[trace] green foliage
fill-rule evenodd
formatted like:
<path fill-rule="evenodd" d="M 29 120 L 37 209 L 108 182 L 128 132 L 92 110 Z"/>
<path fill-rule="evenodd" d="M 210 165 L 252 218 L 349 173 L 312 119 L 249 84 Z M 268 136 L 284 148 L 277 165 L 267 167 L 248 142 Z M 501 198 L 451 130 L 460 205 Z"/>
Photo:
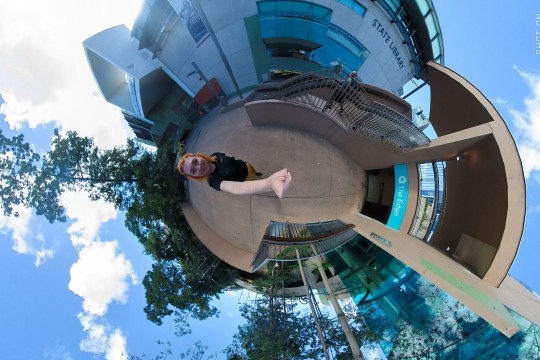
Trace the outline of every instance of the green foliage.
<path fill-rule="evenodd" d="M 144 310 L 149 320 L 159 325 L 166 316 L 174 315 L 178 335 L 183 335 L 190 332 L 187 319 L 190 317 L 201 320 L 218 314 L 217 308 L 209 305 L 212 299 L 217 298 L 224 289 L 234 283 L 236 276 L 235 270 L 206 249 L 191 230 L 181 211 L 178 189 L 179 176 L 175 168 L 175 155 L 170 144 L 166 144 L 153 153 L 144 153 L 133 171 L 137 179 L 137 195 L 133 197 L 127 209 L 125 222 L 127 227 L 139 240 L 144 247 L 146 253 L 157 261 L 143 279 L 146 292 L 147 305 Z"/>
<path fill-rule="evenodd" d="M 157 324 L 161 324 L 164 317 L 175 313 L 178 323 L 185 324 L 181 319 L 188 315 L 194 318 L 201 320 L 217 314 L 217 309 L 209 304 L 213 298 L 218 298 L 224 287 L 231 283 L 234 278 L 234 272 L 227 269 L 222 265 L 216 264 L 209 264 L 202 259 L 198 259 L 195 265 L 185 259 L 179 260 L 160 260 L 152 266 L 152 270 L 148 272 L 143 281 L 146 291 L 147 305 L 144 310 L 150 320 Z M 179 330 L 180 335 L 188 332 Z M 222 274 L 215 271 L 219 267 Z M 197 255 L 192 255 L 194 259 Z"/>
<path fill-rule="evenodd" d="M 87 191 L 92 199 L 102 199 L 111 202 L 121 209 L 127 208 L 136 193 L 136 177 L 134 170 L 143 152 L 140 146 L 130 139 L 127 145 L 109 150 L 101 150 L 96 147 L 92 139 L 78 136 L 75 132 L 69 131 L 63 137 L 56 130 L 50 151 L 42 157 L 33 152 L 29 144 L 25 142 L 22 134 L 8 139 L 0 131 L 0 151 L 3 155 L 0 162 L 1 181 L 0 188 L 2 206 L 6 215 L 11 215 L 14 206 L 20 205 L 35 210 L 36 214 L 45 216 L 49 222 L 66 221 L 65 211 L 60 202 L 61 195 L 67 191 Z"/>
<path fill-rule="evenodd" d="M 299 299 L 288 299 L 283 296 L 283 291 L 286 286 L 297 280 L 291 276 L 290 272 L 275 268 L 273 273 L 271 272 L 255 280 L 253 285 L 259 294 L 258 299 L 251 304 L 244 304 L 241 308 L 242 316 L 246 319 L 246 323 L 238 328 L 238 333 L 234 335 L 233 343 L 223 351 L 229 360 L 324 359 L 324 356 L 313 317 L 310 311 L 298 311 Z M 336 359 L 351 359 L 352 355 L 342 329 L 336 319 L 329 318 L 327 314 L 322 313 L 319 320 L 324 333 L 326 343 L 332 345 L 332 349 Z"/>
<path fill-rule="evenodd" d="M 147 302 L 145 309 L 148 318 L 156 324 L 161 324 L 164 317 L 175 314 L 179 334 L 188 333 L 187 317 L 203 319 L 217 314 L 217 309 L 209 305 L 225 288 L 233 283 L 236 275 L 232 268 L 218 259 L 201 244 L 189 227 L 181 211 L 178 186 L 179 178 L 175 165 L 176 156 L 170 143 L 163 145 L 155 152 L 146 151 L 136 142 L 128 140 L 127 145 L 107 150 L 100 150 L 90 138 L 78 136 L 76 132 L 68 132 L 62 137 L 56 130 L 52 143 L 51 150 L 43 156 L 36 154 L 21 135 L 7 139 L 0 130 L 0 193 L 2 209 L 6 215 L 17 215 L 13 208 L 20 206 L 34 209 L 37 215 L 43 215 L 49 222 L 66 221 L 65 210 L 60 203 L 61 195 L 67 191 L 86 191 L 93 200 L 101 199 L 113 203 L 117 209 L 126 211 L 126 226 L 137 238 L 144 247 L 146 253 L 157 261 L 144 278 Z"/>
<path fill-rule="evenodd" d="M 184 351 L 174 358 L 178 359 L 195 360 L 212 360 L 217 359 L 217 353 L 208 354 L 208 346 L 204 345 L 199 339 L 194 344 L 185 351 Z M 139 356 L 135 355 L 128 355 L 128 360 L 165 360 L 174 355 L 174 353 L 171 347 L 171 342 L 158 341 L 157 343 L 164 347 L 158 354 L 152 357 L 149 357 L 146 355 Z"/>
<path fill-rule="evenodd" d="M 203 246 L 189 227 L 181 211 L 178 190 L 178 177 L 175 167 L 175 156 L 169 144 L 159 148 L 155 154 L 145 154 L 141 159 L 140 166 L 134 171 L 139 180 L 137 184 L 138 196 L 134 198 L 127 210 L 125 223 L 128 229 L 135 234 L 144 247 L 146 253 L 158 261 L 147 274 L 143 281 L 146 291 L 147 304 L 145 312 L 150 320 L 157 324 L 161 324 L 164 317 L 174 315 L 177 326 L 177 335 L 183 335 L 189 332 L 186 318 L 191 317 L 201 320 L 218 314 L 217 309 L 209 305 L 213 298 L 218 298 L 223 289 L 233 284 L 236 277 L 234 269 L 220 260 Z"/>
<path fill-rule="evenodd" d="M 31 186 L 39 165 L 40 157 L 31 149 L 30 144 L 24 142 L 24 135 L 19 135 L 10 139 L 4 136 L 0 129 L 0 196 L 5 215 L 13 215 L 18 216 L 18 214 L 13 212 L 13 207 L 19 205 L 27 206 L 27 191 Z"/>
<path fill-rule="evenodd" d="M 234 337 L 234 342 L 224 351 L 229 359 L 255 359 L 259 360 L 296 359 L 316 358 L 316 354 L 319 350 L 317 342 L 315 325 L 310 315 L 301 314 L 295 308 L 297 304 L 281 302 L 271 304 L 265 301 L 261 301 L 254 305 L 244 304 L 241 308 L 242 315 L 248 322 L 239 328 L 239 332 Z"/>

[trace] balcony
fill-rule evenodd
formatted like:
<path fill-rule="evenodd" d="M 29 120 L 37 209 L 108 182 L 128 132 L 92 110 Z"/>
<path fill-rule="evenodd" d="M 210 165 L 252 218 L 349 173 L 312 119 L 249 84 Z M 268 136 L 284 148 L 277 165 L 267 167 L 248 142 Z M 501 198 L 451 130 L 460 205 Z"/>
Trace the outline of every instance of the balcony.
<path fill-rule="evenodd" d="M 307 224 L 294 223 L 271 221 L 261 242 L 252 263 L 254 271 L 258 270 L 267 260 L 284 261 L 295 261 L 305 259 L 331 251 L 346 243 L 358 235 L 355 231 L 351 229 L 355 226 L 348 224 L 344 224 L 339 220 Z M 295 250 L 298 250 L 300 257 L 298 258 Z"/>
<path fill-rule="evenodd" d="M 272 98 L 301 104 L 331 117 L 341 126 L 350 132 L 366 135 L 384 141 L 396 148 L 403 149 L 424 145 L 430 142 L 429 138 L 405 116 L 410 110 L 399 100 L 389 96 L 385 97 L 372 88 L 355 79 L 345 77 L 344 72 L 323 71 L 306 73 L 294 77 L 280 84 Z"/>

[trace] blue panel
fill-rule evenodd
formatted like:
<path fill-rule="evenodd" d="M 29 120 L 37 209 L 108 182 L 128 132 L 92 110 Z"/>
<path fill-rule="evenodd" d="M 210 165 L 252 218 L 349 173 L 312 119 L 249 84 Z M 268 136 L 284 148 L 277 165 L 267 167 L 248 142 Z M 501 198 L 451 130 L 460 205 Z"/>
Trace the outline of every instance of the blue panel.
<path fill-rule="evenodd" d="M 392 208 L 389 219 L 388 218 L 387 226 L 396 230 L 399 230 L 403 221 L 408 199 L 408 190 L 409 182 L 407 168 L 407 164 L 399 164 L 394 166 L 395 180 L 395 188 L 394 199 Z"/>
<path fill-rule="evenodd" d="M 331 68 L 337 63 L 341 64 L 348 69 L 354 70 L 358 69 L 362 65 L 364 61 L 349 51 L 346 47 L 332 39 L 328 38 L 323 48 L 318 49 L 313 52 L 313 59 L 320 64 L 326 67 Z"/>
<path fill-rule="evenodd" d="M 330 22 L 332 15 L 332 9 L 306 1 L 294 0 L 287 1 L 287 0 L 269 1 L 261 1 L 257 2 L 258 12 L 260 18 L 288 15 L 289 16 L 294 16 L 329 22 Z"/>
<path fill-rule="evenodd" d="M 367 10 L 368 9 L 357 1 L 359 0 L 336 0 L 339 2 L 348 7 L 361 16 L 364 16 Z"/>
<path fill-rule="evenodd" d="M 260 19 L 260 26 L 261 36 L 263 39 L 280 38 L 295 38 L 309 41 L 316 44 L 322 45 L 326 38 L 327 28 L 322 24 L 307 20 L 296 18 L 277 18 Z"/>

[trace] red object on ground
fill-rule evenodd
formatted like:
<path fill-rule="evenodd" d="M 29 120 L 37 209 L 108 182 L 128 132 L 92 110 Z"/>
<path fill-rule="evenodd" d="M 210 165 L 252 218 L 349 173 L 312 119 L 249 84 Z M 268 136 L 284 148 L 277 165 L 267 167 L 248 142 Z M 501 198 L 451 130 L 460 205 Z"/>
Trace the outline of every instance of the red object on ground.
<path fill-rule="evenodd" d="M 209 84 L 205 84 L 201 90 L 197 93 L 194 99 L 196 103 L 202 106 L 203 106 L 208 103 L 211 99 L 215 97 L 209 86 L 210 84 L 217 94 L 219 94 L 222 92 L 222 88 L 218 82 L 215 78 L 212 78 L 209 82 Z"/>

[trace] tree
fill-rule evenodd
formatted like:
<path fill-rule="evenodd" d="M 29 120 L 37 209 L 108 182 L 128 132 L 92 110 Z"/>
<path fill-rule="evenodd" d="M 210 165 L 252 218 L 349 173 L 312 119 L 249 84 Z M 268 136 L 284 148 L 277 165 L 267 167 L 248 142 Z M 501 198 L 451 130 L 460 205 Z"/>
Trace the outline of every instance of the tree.
<path fill-rule="evenodd" d="M 256 301 L 251 304 L 244 304 L 241 308 L 242 316 L 248 321 L 238 328 L 238 333 L 234 335 L 234 341 L 224 352 L 229 359 L 244 360 L 255 359 L 259 360 L 292 359 L 324 359 L 314 320 L 309 310 L 301 311 L 297 309 L 301 299 L 295 298 L 289 299 L 285 297 L 285 288 L 292 282 L 297 280 L 288 271 L 270 271 L 254 281 L 255 288 L 259 295 Z M 324 330 L 327 343 L 332 345 L 336 359 L 350 359 L 352 355 L 346 339 L 340 326 L 336 320 L 329 318 L 327 314 L 322 313 L 320 318 L 321 326 Z"/>
<path fill-rule="evenodd" d="M 0 195 L 3 210 L 6 215 L 19 215 L 13 212 L 13 207 L 20 204 L 25 205 L 26 193 L 31 187 L 34 177 L 37 172 L 37 165 L 41 157 L 34 152 L 28 143 L 24 142 L 24 135 L 15 136 L 10 139 L 5 137 L 0 129 Z"/>
<path fill-rule="evenodd" d="M 3 155 L 0 162 L 1 179 L 0 190 L 3 210 L 6 215 L 11 215 L 14 206 L 19 205 L 34 209 L 37 215 L 44 215 L 49 222 L 66 221 L 65 211 L 60 204 L 60 197 L 66 191 L 86 191 L 92 199 L 102 199 L 109 201 L 122 210 L 126 209 L 136 195 L 137 171 L 141 175 L 140 164 L 149 154 L 144 152 L 140 146 L 132 140 L 128 140 L 127 145 L 109 150 L 101 150 L 96 147 L 92 139 L 78 136 L 76 132 L 68 131 L 64 137 L 55 132 L 50 151 L 42 157 L 35 153 L 21 135 L 8 139 L 0 132 L 0 151 Z"/>
<path fill-rule="evenodd" d="M 208 346 L 204 345 L 199 339 L 194 344 L 185 351 L 179 353 L 176 359 L 196 360 L 213 360 L 217 359 L 217 353 L 208 354 Z M 146 355 L 139 356 L 135 355 L 128 355 L 127 360 L 165 360 L 169 358 L 169 356 L 174 356 L 174 352 L 171 348 L 172 345 L 171 342 L 158 341 L 156 342 L 164 348 L 156 355 L 151 357 L 149 357 Z"/>
<path fill-rule="evenodd" d="M 349 344 L 351 351 L 353 359 L 359 359 L 364 360 L 364 358 L 354 334 L 333 292 L 332 288 L 329 283 L 328 279 L 324 270 L 322 262 L 320 256 L 315 256 L 315 260 L 320 274 L 322 278 L 329 297 L 332 304 L 336 313 L 338 320 L 341 326 Z M 312 244 L 313 251 L 315 251 L 315 249 Z"/>
<path fill-rule="evenodd" d="M 111 202 L 120 210 L 126 210 L 126 226 L 137 238 L 144 247 L 146 253 L 157 261 L 144 278 L 147 302 L 145 309 L 148 319 L 161 325 L 163 317 L 175 314 L 180 334 L 189 332 L 185 325 L 188 316 L 198 319 L 204 319 L 217 314 L 217 309 L 210 306 L 210 301 L 233 283 L 236 275 L 235 271 L 206 249 L 191 230 L 182 213 L 180 205 L 179 175 L 175 168 L 176 155 L 170 142 L 161 146 L 154 152 L 146 151 L 136 142 L 129 140 L 126 145 L 107 150 L 100 150 L 89 137 L 81 137 L 71 131 L 62 136 L 56 130 L 50 151 L 43 156 L 36 154 L 21 134 L 7 139 L 0 130 L 0 195 L 5 215 L 14 214 L 14 206 L 22 206 L 34 209 L 37 215 L 44 215 L 49 222 L 66 221 L 65 211 L 60 202 L 61 195 L 66 191 L 86 191 L 93 200 L 101 199 Z"/>
<path fill-rule="evenodd" d="M 317 336 L 312 318 L 296 310 L 297 303 L 288 301 L 282 294 L 283 285 L 288 282 L 288 275 L 281 273 L 274 273 L 257 279 L 254 284 L 261 297 L 252 304 L 243 304 L 240 309 L 243 317 L 247 320 L 246 324 L 239 327 L 238 333 L 234 335 L 234 341 L 224 352 L 229 359 L 247 360 L 251 359 L 266 360 L 315 358 L 318 351 L 317 344 Z"/>
<path fill-rule="evenodd" d="M 185 326 L 187 316 L 202 320 L 217 314 L 217 309 L 209 304 L 213 298 L 219 299 L 219 295 L 225 288 L 233 283 L 237 273 L 229 266 L 218 259 L 199 243 L 189 240 L 189 234 L 179 233 L 176 229 L 164 232 L 169 240 L 164 241 L 171 245 L 166 254 L 168 258 L 160 257 L 143 279 L 146 292 L 147 305 L 144 310 L 150 320 L 157 324 L 161 324 L 164 317 L 174 314 L 177 322 L 177 333 L 181 335 L 189 332 Z M 185 238 L 182 242 L 177 239 L 181 237 Z M 156 243 L 162 243 L 159 239 Z"/>

